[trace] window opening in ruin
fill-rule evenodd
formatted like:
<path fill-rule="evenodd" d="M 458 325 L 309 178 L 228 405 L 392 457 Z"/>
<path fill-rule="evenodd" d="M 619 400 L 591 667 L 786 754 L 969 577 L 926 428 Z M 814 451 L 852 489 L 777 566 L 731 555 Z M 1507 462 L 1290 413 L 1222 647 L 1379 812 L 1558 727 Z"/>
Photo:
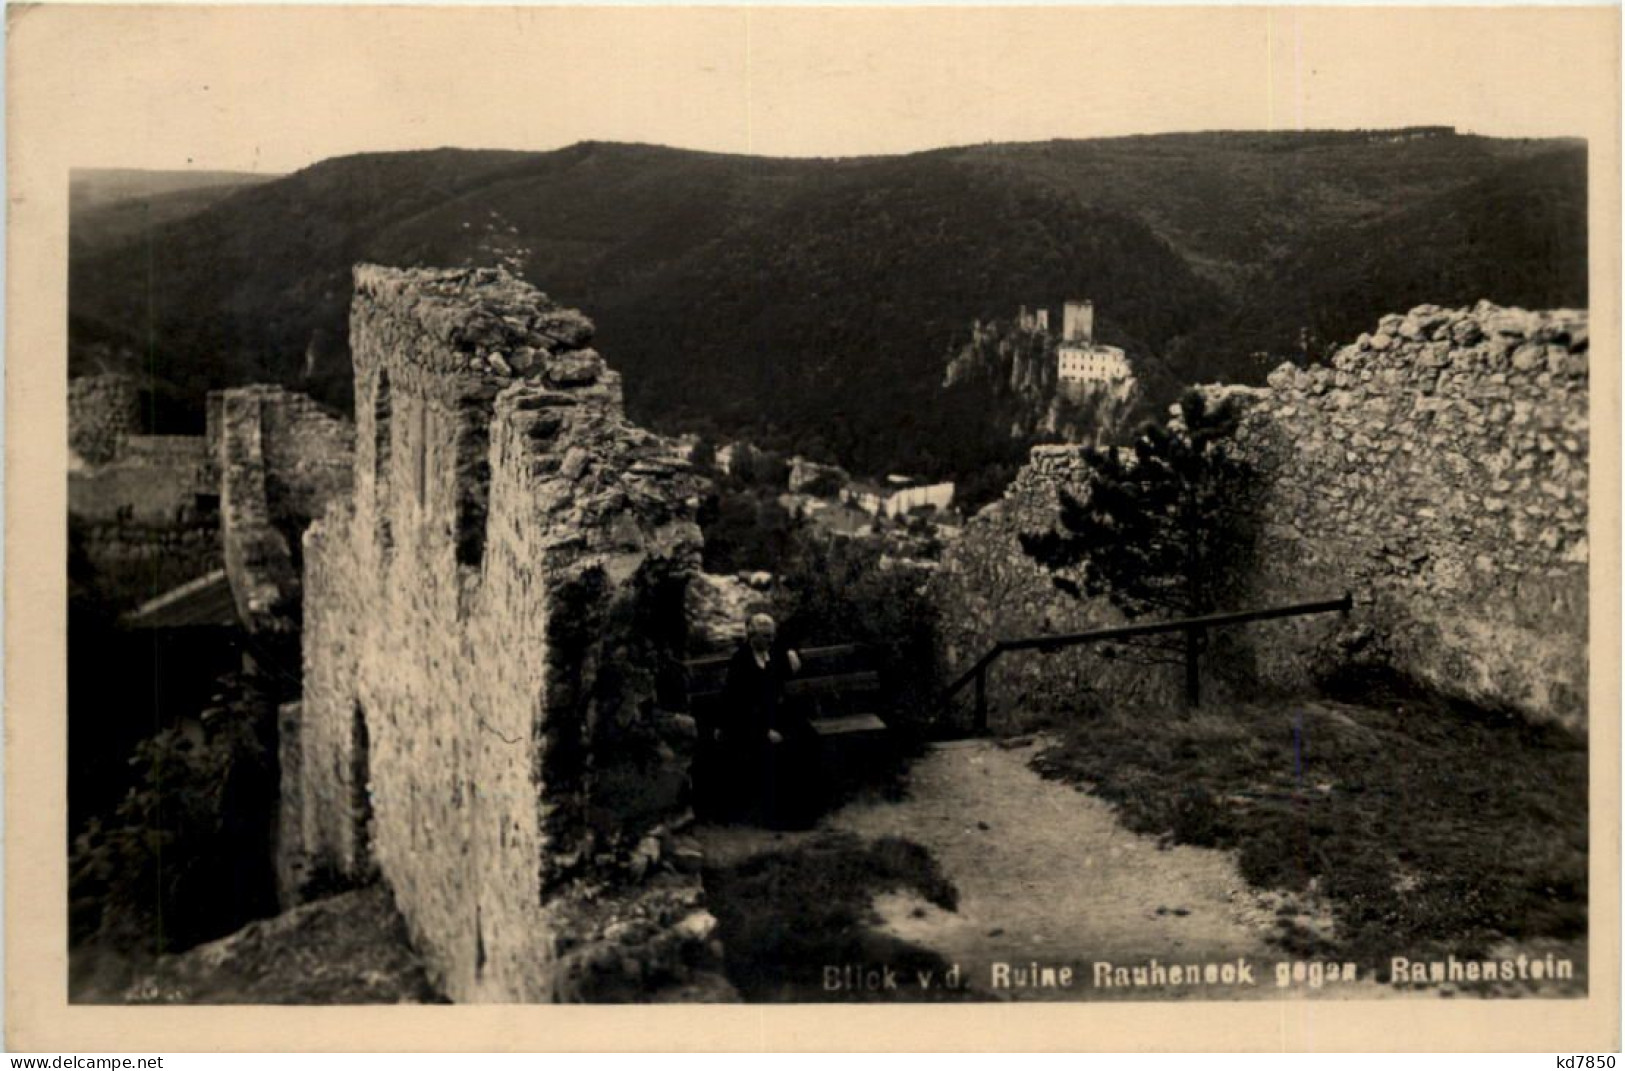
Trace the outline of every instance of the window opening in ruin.
<path fill-rule="evenodd" d="M 456 474 L 456 555 L 459 565 L 476 569 L 481 567 L 486 543 L 491 476 L 490 457 L 489 411 L 482 399 L 473 399 L 461 405 L 453 448 Z"/>
<path fill-rule="evenodd" d="M 414 444 L 415 463 L 416 501 L 420 509 L 426 505 L 426 485 L 428 432 L 427 405 L 420 403 L 417 407 L 416 432 L 416 440 Z"/>
<path fill-rule="evenodd" d="M 388 370 L 381 370 L 374 397 L 375 480 L 375 507 L 379 543 L 386 551 L 392 544 L 389 513 L 389 502 L 392 400 Z"/>
<path fill-rule="evenodd" d="M 353 710 L 351 749 L 351 781 L 350 788 L 352 817 L 354 822 L 355 858 L 358 865 L 364 868 L 370 862 L 372 813 L 370 778 L 370 738 L 363 706 L 357 701 Z"/>
<path fill-rule="evenodd" d="M 459 564 L 479 569 L 482 563 L 487 531 L 488 510 L 487 499 L 490 471 L 489 462 L 482 460 L 472 465 L 472 475 L 477 486 L 460 495 L 458 508 L 456 553 Z"/>

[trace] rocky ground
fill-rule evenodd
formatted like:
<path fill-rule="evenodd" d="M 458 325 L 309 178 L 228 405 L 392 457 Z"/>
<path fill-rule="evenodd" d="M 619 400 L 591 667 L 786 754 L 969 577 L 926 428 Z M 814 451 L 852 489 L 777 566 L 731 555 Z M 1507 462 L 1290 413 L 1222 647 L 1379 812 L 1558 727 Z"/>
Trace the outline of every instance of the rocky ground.
<path fill-rule="evenodd" d="M 162 957 L 154 967 L 140 975 L 120 997 L 135 1003 L 347 1004 L 444 1002 L 429 983 L 386 886 L 377 885 L 313 902 L 178 955 Z"/>

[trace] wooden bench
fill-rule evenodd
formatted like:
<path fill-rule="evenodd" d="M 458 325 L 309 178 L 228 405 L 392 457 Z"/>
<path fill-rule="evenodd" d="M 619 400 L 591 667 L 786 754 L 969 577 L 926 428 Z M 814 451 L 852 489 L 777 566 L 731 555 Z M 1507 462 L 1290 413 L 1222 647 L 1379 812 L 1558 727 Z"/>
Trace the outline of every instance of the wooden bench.
<path fill-rule="evenodd" d="M 785 685 L 785 702 L 805 704 L 809 724 L 826 752 L 874 744 L 887 735 L 888 727 L 875 711 L 881 696 L 881 679 L 873 650 L 867 646 L 847 644 L 797 650 L 801 660 L 800 672 Z M 685 662 L 689 708 L 704 736 L 721 722 L 728 663 L 732 654 L 693 659 Z"/>
<path fill-rule="evenodd" d="M 850 791 L 873 781 L 895 755 L 897 740 L 877 711 L 884 692 L 875 649 L 851 644 L 797 649 L 801 662 L 800 671 L 786 683 L 783 703 L 798 705 L 815 741 L 801 775 L 808 778 L 802 789 L 791 792 L 798 801 L 791 808 L 804 821 L 840 800 Z M 715 764 L 719 759 L 716 729 L 727 719 L 725 692 L 729 654 L 685 661 L 689 713 L 695 718 L 700 739 L 696 760 L 697 791 L 706 802 L 698 805 L 702 809 L 714 806 L 726 793 L 725 786 L 741 773 Z M 793 828 L 803 827 L 792 818 Z"/>

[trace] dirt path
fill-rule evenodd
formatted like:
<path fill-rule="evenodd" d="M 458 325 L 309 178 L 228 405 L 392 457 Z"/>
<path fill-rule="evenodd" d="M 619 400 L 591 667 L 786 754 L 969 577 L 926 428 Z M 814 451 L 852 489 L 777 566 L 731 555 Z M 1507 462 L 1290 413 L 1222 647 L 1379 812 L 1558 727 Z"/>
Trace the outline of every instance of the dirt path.
<path fill-rule="evenodd" d="M 898 835 L 926 847 L 960 895 L 956 911 L 943 910 L 910 893 L 887 893 L 874 900 L 885 931 L 959 965 L 966 986 L 979 996 L 996 999 L 1242 999 L 1279 996 L 1273 966 L 1288 957 L 1265 940 L 1276 919 L 1275 902 L 1245 885 L 1228 853 L 1184 846 L 1165 848 L 1120 826 L 1107 803 L 1037 774 L 1027 764 L 1042 744 L 1008 749 L 983 740 L 936 746 L 911 767 L 909 796 L 898 802 L 856 802 L 828 816 L 818 828 L 846 831 L 867 839 Z M 1096 985 L 1098 966 L 1143 967 L 1153 961 L 1168 966 L 1251 963 L 1257 984 L 1167 985 L 1147 988 Z M 813 833 L 774 833 L 750 828 L 712 828 L 701 831 L 708 854 L 715 863 L 728 865 L 756 852 L 791 847 Z M 1020 984 L 1044 979 L 1020 973 L 1032 966 L 1073 969 L 1071 985 L 1039 986 Z M 1387 987 L 1364 985 L 1320 988 L 1318 995 L 1375 997 Z M 1003 963 L 1009 985 L 995 985 Z"/>

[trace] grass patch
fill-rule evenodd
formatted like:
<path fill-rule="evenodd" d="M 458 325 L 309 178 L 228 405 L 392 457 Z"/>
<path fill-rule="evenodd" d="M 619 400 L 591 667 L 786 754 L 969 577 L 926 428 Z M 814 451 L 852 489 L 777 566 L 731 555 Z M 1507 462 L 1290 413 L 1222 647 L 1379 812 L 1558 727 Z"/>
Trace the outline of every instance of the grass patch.
<path fill-rule="evenodd" d="M 851 834 L 828 832 L 790 849 L 757 855 L 732 866 L 708 868 L 703 875 L 709 908 L 718 919 L 727 976 L 747 1000 L 755 1002 L 806 1002 L 819 1001 L 952 998 L 960 992 L 910 987 L 871 993 L 824 990 L 823 974 L 825 966 L 888 966 L 907 978 L 924 969 L 940 977 L 949 965 L 936 953 L 874 930 L 880 919 L 871 906 L 874 896 L 889 891 L 912 890 L 945 910 L 957 909 L 957 892 L 922 846 L 900 838 L 884 837 L 867 844 Z"/>
<path fill-rule="evenodd" d="M 1585 741 L 1559 728 L 1532 726 L 1513 716 L 1466 707 L 1387 683 L 1364 682 L 1359 703 L 1325 699 L 1161 716 L 1093 716 L 1057 728 L 1062 741 L 1033 760 L 1041 774 L 1080 785 L 1113 803 L 1127 826 L 1170 842 L 1236 850 L 1243 875 L 1255 886 L 1320 894 L 1331 904 L 1338 936 L 1328 942 L 1286 922 L 1280 942 L 1296 954 L 1334 955 L 1384 969 L 1389 955 L 1423 953 L 1482 954 L 1503 940 L 1579 939 L 1587 928 L 1587 751 Z"/>

